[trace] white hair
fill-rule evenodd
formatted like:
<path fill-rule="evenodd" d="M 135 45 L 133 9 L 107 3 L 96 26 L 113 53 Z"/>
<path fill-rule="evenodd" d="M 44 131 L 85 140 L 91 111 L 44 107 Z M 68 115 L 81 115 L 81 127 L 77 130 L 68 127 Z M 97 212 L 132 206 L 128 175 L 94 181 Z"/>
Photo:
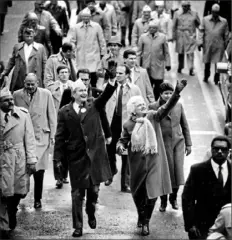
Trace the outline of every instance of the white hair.
<path fill-rule="evenodd" d="M 82 86 L 86 87 L 82 80 L 80 79 L 76 80 L 78 81 L 73 82 L 71 88 L 72 88 L 72 92 L 74 92 L 77 88 L 84 87 Z"/>
<path fill-rule="evenodd" d="M 149 23 L 149 26 L 154 26 L 159 27 L 160 25 L 160 21 L 157 19 L 153 19 L 155 20 L 151 20 Z"/>
<path fill-rule="evenodd" d="M 143 102 L 145 103 L 145 101 L 143 97 L 139 95 L 137 96 L 132 96 L 129 100 L 127 104 L 127 112 L 129 116 L 133 115 L 131 114 L 135 112 L 135 110 L 137 103 L 142 101 Z"/>
<path fill-rule="evenodd" d="M 147 11 L 152 11 L 151 7 L 147 5 L 145 5 L 142 10 L 142 12 Z"/>

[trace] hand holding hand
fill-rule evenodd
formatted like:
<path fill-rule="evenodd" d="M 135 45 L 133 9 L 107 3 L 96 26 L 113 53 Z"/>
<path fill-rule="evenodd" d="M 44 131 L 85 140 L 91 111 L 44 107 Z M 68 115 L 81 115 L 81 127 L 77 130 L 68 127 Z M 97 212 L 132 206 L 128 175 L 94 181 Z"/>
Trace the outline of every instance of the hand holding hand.
<path fill-rule="evenodd" d="M 26 166 L 27 170 L 27 174 L 30 176 L 37 171 L 36 170 L 35 164 L 27 164 Z"/>
<path fill-rule="evenodd" d="M 185 150 L 186 156 L 190 155 L 192 150 L 191 151 L 191 146 L 186 146 Z"/>
<path fill-rule="evenodd" d="M 177 80 L 176 88 L 175 88 L 178 93 L 179 93 L 185 88 L 187 84 L 187 80 L 183 79 L 182 80 L 178 81 L 180 80 Z"/>

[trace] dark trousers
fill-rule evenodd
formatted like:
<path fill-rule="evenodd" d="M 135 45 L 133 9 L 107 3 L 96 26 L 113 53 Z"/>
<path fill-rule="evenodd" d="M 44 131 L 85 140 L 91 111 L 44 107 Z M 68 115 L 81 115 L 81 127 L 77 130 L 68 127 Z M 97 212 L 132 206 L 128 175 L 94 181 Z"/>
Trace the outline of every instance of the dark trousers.
<path fill-rule="evenodd" d="M 124 47 L 126 44 L 126 31 L 127 27 L 126 26 L 122 26 L 121 29 L 121 42 Z M 132 33 L 133 28 L 133 24 L 130 24 L 128 28 L 128 37 L 129 45 L 131 45 Z"/>
<path fill-rule="evenodd" d="M 4 31 L 4 27 L 5 19 L 6 14 L 0 14 L 0 34 Z"/>
<path fill-rule="evenodd" d="M 62 179 L 64 179 L 68 177 L 68 163 L 67 159 L 63 159 L 65 160 L 61 161 L 62 163 Z"/>
<path fill-rule="evenodd" d="M 149 75 L 150 81 L 153 89 L 154 97 L 155 95 L 155 100 L 159 100 L 158 99 L 160 96 L 160 84 L 163 83 L 163 79 L 155 79 L 150 76 Z"/>
<path fill-rule="evenodd" d="M 208 229 L 206 230 L 199 230 L 200 232 L 201 237 L 198 237 L 194 236 L 190 233 L 188 233 L 189 239 L 207 239 L 208 235 Z"/>
<path fill-rule="evenodd" d="M 97 79 L 98 81 L 97 73 L 95 72 L 91 72 L 90 75 L 91 80 L 90 81 L 92 87 L 96 87 Z"/>
<path fill-rule="evenodd" d="M 148 198 L 147 194 L 146 185 L 145 181 L 144 181 L 137 191 L 133 198 L 134 201 L 137 209 L 138 215 L 139 220 L 143 223 L 141 224 L 145 224 L 149 223 L 150 220 L 154 209 L 157 198 L 151 199 Z"/>
<path fill-rule="evenodd" d="M 193 70 L 194 66 L 194 53 L 190 53 L 186 54 L 187 58 L 187 62 L 189 70 Z M 178 64 L 178 69 L 180 69 L 180 70 L 184 68 L 184 64 L 185 54 L 178 54 L 178 60 L 179 66 Z"/>
<path fill-rule="evenodd" d="M 173 187 L 172 192 L 169 196 L 169 200 L 171 204 L 173 202 L 176 201 L 177 197 L 177 192 L 178 194 L 179 186 L 178 188 L 174 188 Z M 161 204 L 165 205 L 166 207 L 167 205 L 167 196 L 169 195 L 164 195 L 160 197 L 161 199 Z"/>
<path fill-rule="evenodd" d="M 99 191 L 99 186 L 101 185 L 94 185 L 89 188 L 85 189 L 86 188 L 79 188 L 71 191 L 72 199 L 72 209 L 73 227 L 74 229 L 78 229 L 83 228 L 83 210 L 82 212 L 83 201 L 85 196 L 85 192 L 87 192 L 86 203 L 86 212 L 90 219 L 95 213 L 95 207 L 97 202 Z"/>
<path fill-rule="evenodd" d="M 45 170 L 40 170 L 38 171 L 33 174 L 34 180 L 34 200 L 36 201 L 40 201 L 42 199 L 43 185 L 44 174 Z"/>
<path fill-rule="evenodd" d="M 210 70 L 211 68 L 211 63 L 205 63 L 204 76 L 204 77 L 207 81 L 210 76 L 211 72 Z M 214 82 L 217 83 L 220 81 L 220 74 L 216 72 L 216 66 L 215 64 L 215 69 Z"/>
<path fill-rule="evenodd" d="M 130 175 L 129 170 L 128 155 L 122 155 L 121 157 L 122 161 L 121 170 L 121 190 L 127 187 L 129 187 L 130 183 Z"/>

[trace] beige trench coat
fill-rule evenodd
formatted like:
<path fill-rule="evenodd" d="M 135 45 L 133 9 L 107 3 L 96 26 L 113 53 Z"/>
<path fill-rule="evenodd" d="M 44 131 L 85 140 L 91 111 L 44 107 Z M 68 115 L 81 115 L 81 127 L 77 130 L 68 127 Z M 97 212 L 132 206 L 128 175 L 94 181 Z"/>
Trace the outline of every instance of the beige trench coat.
<path fill-rule="evenodd" d="M 138 62 L 139 64 L 142 60 L 142 67 L 147 69 L 148 71 L 149 76 L 150 76 L 154 79 L 164 79 L 165 68 L 166 66 L 170 66 L 170 57 L 168 44 L 166 38 L 166 36 L 162 33 L 158 32 L 153 38 L 150 33 L 148 33 L 142 34 L 139 40 L 137 55 L 138 57 Z"/>
<path fill-rule="evenodd" d="M 175 12 L 173 22 L 173 38 L 176 42 L 176 52 L 180 54 L 187 53 L 193 53 L 195 49 L 197 43 L 196 40 L 196 30 L 199 26 L 200 24 L 200 20 L 197 12 L 191 10 L 186 13 L 183 13 L 183 10 L 178 10 L 180 11 Z"/>
<path fill-rule="evenodd" d="M 68 36 L 70 40 L 76 47 L 76 66 L 78 70 L 82 68 L 88 68 L 91 72 L 95 72 L 99 69 L 101 69 L 101 62 L 100 55 L 104 56 L 106 53 L 106 43 L 104 39 L 103 32 L 101 27 L 98 23 L 90 21 L 89 25 L 86 30 L 82 22 L 79 23 L 69 30 Z"/>
<path fill-rule="evenodd" d="M 36 141 L 36 154 L 38 161 L 36 166 L 36 170 L 46 170 L 48 167 L 48 160 L 50 141 L 51 138 L 54 138 L 56 129 L 57 121 L 57 116 L 56 111 L 52 97 L 51 92 L 46 89 L 38 88 L 34 95 L 32 101 L 30 102 L 28 95 L 23 88 L 13 93 L 15 105 L 20 106 L 26 108 L 29 112 L 31 117 L 35 135 Z"/>
<path fill-rule="evenodd" d="M 30 117 L 27 110 L 22 108 L 19 108 L 15 106 L 12 115 L 7 123 L 4 122 L 3 112 L 0 112 L 0 178 L 0 189 L 2 192 L 2 196 L 8 197 L 17 194 L 22 195 L 20 196 L 25 197 L 29 190 L 29 183 L 30 181 L 29 176 L 26 172 L 26 164 L 34 164 L 37 162 L 36 157 L 36 149 L 35 138 L 32 123 Z"/>

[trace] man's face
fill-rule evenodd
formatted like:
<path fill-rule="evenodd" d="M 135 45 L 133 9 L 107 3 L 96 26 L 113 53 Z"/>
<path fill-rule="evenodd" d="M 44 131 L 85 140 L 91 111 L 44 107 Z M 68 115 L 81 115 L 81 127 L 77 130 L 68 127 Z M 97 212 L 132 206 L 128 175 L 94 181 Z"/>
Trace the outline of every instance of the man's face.
<path fill-rule="evenodd" d="M 6 113 L 13 110 L 14 104 L 13 96 L 9 95 L 9 96 L 2 97 L 0 100 L 0 109 L 4 112 Z"/>
<path fill-rule="evenodd" d="M 69 76 L 70 74 L 68 69 L 67 68 L 65 69 L 61 69 L 59 72 L 58 76 L 60 81 L 63 83 L 67 82 L 69 80 Z"/>
<path fill-rule="evenodd" d="M 35 9 L 36 10 L 39 12 L 43 12 L 42 11 L 44 7 L 44 5 L 42 1 L 37 1 L 34 3 Z"/>
<path fill-rule="evenodd" d="M 153 26 L 149 26 L 149 32 L 152 34 L 156 34 L 154 33 L 158 32 L 158 28 L 159 30 L 158 26 L 151 25 Z"/>
<path fill-rule="evenodd" d="M 130 68 L 133 68 L 136 64 L 137 59 L 136 55 L 129 54 L 127 59 L 125 59 L 125 61 L 126 65 Z"/>
<path fill-rule="evenodd" d="M 142 117 L 147 113 L 147 109 L 145 101 L 141 99 L 141 100 L 138 101 L 135 106 L 135 113 L 137 117 Z"/>
<path fill-rule="evenodd" d="M 89 2 L 87 5 L 87 6 L 91 12 L 95 11 L 95 3 L 93 2 Z"/>
<path fill-rule="evenodd" d="M 122 85 L 123 83 L 128 77 L 129 76 L 125 73 L 126 69 L 126 68 L 122 66 L 118 66 L 116 70 L 116 78 L 117 82 L 121 83 Z"/>
<path fill-rule="evenodd" d="M 212 149 L 211 147 L 212 156 L 213 160 L 218 164 L 222 164 L 226 161 L 229 151 L 229 149 L 226 141 L 215 141 L 213 144 Z"/>
<path fill-rule="evenodd" d="M 85 85 L 81 86 L 77 88 L 74 90 L 73 91 L 73 98 L 74 98 L 76 102 L 82 103 L 87 101 L 88 93 L 87 94 L 87 89 Z"/>
<path fill-rule="evenodd" d="M 143 16 L 145 19 L 149 19 L 151 16 L 151 12 L 149 11 L 143 11 Z"/>
<path fill-rule="evenodd" d="M 38 82 L 36 77 L 32 76 L 28 77 L 27 77 L 24 82 L 24 87 L 26 91 L 30 94 L 34 93 L 36 90 L 38 86 Z"/>
<path fill-rule="evenodd" d="M 118 44 L 111 43 L 113 44 L 109 44 L 109 48 L 111 52 L 115 55 L 118 55 L 119 54 L 120 46 L 119 48 Z"/>
<path fill-rule="evenodd" d="M 90 77 L 88 73 L 79 73 L 79 77 L 83 82 L 85 84 L 86 88 L 88 88 L 90 83 Z"/>
<path fill-rule="evenodd" d="M 166 102 L 171 98 L 173 91 L 169 90 L 168 90 L 166 91 L 165 91 L 161 94 L 160 95 L 162 99 Z"/>
<path fill-rule="evenodd" d="M 23 35 L 23 37 L 24 41 L 28 44 L 31 44 L 34 40 L 34 35 L 35 35 L 32 31 L 30 32 L 25 31 Z"/>
<path fill-rule="evenodd" d="M 164 6 L 158 6 L 157 9 L 158 14 L 162 14 L 164 9 Z"/>
<path fill-rule="evenodd" d="M 219 16 L 219 11 L 213 11 L 212 9 L 212 16 L 216 18 Z"/>
<path fill-rule="evenodd" d="M 90 20 L 91 16 L 89 15 L 82 15 L 81 17 L 83 22 L 86 24 L 90 22 Z"/>
<path fill-rule="evenodd" d="M 63 52 L 63 53 L 65 57 L 65 58 L 70 59 L 74 58 L 75 56 L 75 50 L 73 49 L 71 50 L 66 51 L 68 52 Z"/>

